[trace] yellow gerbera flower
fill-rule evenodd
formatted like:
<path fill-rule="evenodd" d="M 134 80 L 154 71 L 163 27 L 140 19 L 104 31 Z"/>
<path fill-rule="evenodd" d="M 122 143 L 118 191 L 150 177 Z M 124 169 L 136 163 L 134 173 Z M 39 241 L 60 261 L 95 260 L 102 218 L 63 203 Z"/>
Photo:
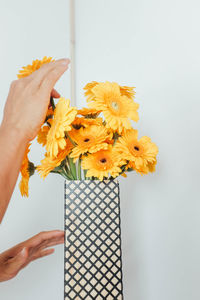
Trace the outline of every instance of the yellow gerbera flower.
<path fill-rule="evenodd" d="M 33 72 L 37 70 L 43 65 L 52 61 L 52 57 L 46 57 L 46 56 L 41 60 L 35 59 L 37 60 L 32 61 L 32 65 L 29 65 L 22 67 L 22 70 L 20 70 L 18 75 L 16 76 L 19 78 L 23 78 L 28 76 L 33 73 Z"/>
<path fill-rule="evenodd" d="M 110 134 L 109 136 L 107 129 L 103 126 L 93 125 L 86 128 L 81 128 L 78 130 L 73 130 L 70 134 L 71 139 L 77 144 L 77 146 L 73 148 L 72 152 L 70 155 L 70 157 L 74 158 L 74 162 L 77 160 L 80 155 L 89 152 L 89 153 L 93 153 L 98 151 L 101 149 L 107 149 L 108 145 L 105 141 L 110 138 Z"/>
<path fill-rule="evenodd" d="M 88 106 L 92 108 L 101 109 L 104 115 L 107 127 L 117 131 L 121 133 L 124 127 L 126 129 L 131 129 L 131 124 L 130 119 L 134 121 L 138 121 L 139 120 L 137 109 L 140 106 L 131 99 L 126 96 L 122 96 L 121 94 L 119 85 L 116 83 L 104 82 L 106 83 L 100 83 L 93 88 L 92 91 L 95 96 L 93 99 L 93 101 L 88 103 Z"/>
<path fill-rule="evenodd" d="M 70 131 L 71 129 L 71 124 L 75 118 L 76 114 L 77 114 L 77 110 L 75 107 L 71 107 L 69 106 L 70 102 L 69 99 L 61 98 L 60 98 L 58 102 L 54 111 L 54 119 L 52 120 L 51 127 L 47 135 L 46 149 L 47 151 L 48 156 L 52 157 L 56 157 L 58 153 L 59 149 L 64 149 L 66 145 L 65 135 L 65 131 Z"/>
<path fill-rule="evenodd" d="M 22 196 L 28 197 L 29 195 L 29 178 L 23 177 L 22 176 L 20 183 L 19 181 L 19 185 L 20 191 Z"/>
<path fill-rule="evenodd" d="M 73 128 L 78 129 L 80 129 L 82 127 L 87 127 L 93 125 L 102 125 L 103 123 L 103 119 L 101 118 L 92 119 L 88 118 L 80 117 L 75 117 L 74 121 L 72 123 Z"/>
<path fill-rule="evenodd" d="M 68 138 L 66 141 L 66 145 L 64 149 L 65 150 L 59 150 L 57 157 L 50 157 L 46 152 L 45 157 L 42 161 L 41 159 L 41 165 L 37 166 L 37 168 L 36 168 L 42 178 L 45 178 L 54 168 L 59 166 L 61 163 L 66 157 L 70 152 L 73 146 L 71 142 L 70 142 Z"/>
<path fill-rule="evenodd" d="M 20 170 L 22 178 L 19 184 L 20 191 L 22 196 L 24 196 L 28 197 L 29 193 L 28 195 L 29 185 L 28 187 L 29 181 L 29 176 L 30 178 L 29 169 L 29 165 L 28 154 L 30 151 L 30 147 L 31 143 L 29 143 L 26 148 L 24 156 L 22 162 Z"/>
<path fill-rule="evenodd" d="M 133 99 L 135 95 L 135 90 L 134 92 L 135 87 L 121 86 L 120 85 L 120 89 L 121 95 L 127 96 L 128 98 Z"/>
<path fill-rule="evenodd" d="M 37 142 L 40 144 L 42 144 L 42 146 L 45 146 L 47 141 L 47 135 L 50 129 L 50 127 L 48 126 L 44 126 L 42 127 L 41 127 L 37 135 Z"/>
<path fill-rule="evenodd" d="M 87 118 L 92 118 L 92 119 L 97 117 L 101 111 L 102 110 L 98 110 L 94 108 L 90 109 L 92 108 L 85 108 L 78 110 L 78 114 L 86 117 Z"/>
<path fill-rule="evenodd" d="M 96 86 L 97 84 L 98 86 L 98 82 L 94 81 L 91 82 L 85 85 L 85 87 L 83 88 L 85 91 L 85 93 L 84 93 L 87 98 L 87 101 L 89 101 L 93 100 L 94 96 L 94 93 L 92 92 L 92 88 Z"/>
<path fill-rule="evenodd" d="M 127 175 L 125 172 L 119 175 L 123 176 L 125 179 L 127 176 Z"/>
<path fill-rule="evenodd" d="M 140 170 L 144 170 L 147 166 L 150 170 L 150 165 L 154 165 L 156 161 L 156 156 L 158 153 L 158 147 L 153 143 L 152 143 L 150 138 L 146 136 L 142 137 L 139 141 L 138 138 L 138 131 L 133 129 L 129 130 L 127 130 L 122 137 L 119 137 L 115 146 L 117 150 L 121 153 L 123 153 L 123 157 L 129 161 L 134 163 L 134 169 Z"/>
<path fill-rule="evenodd" d="M 86 177 L 92 177 L 92 176 L 96 177 L 101 180 L 108 177 L 110 175 L 114 178 L 118 176 L 121 172 L 121 168 L 120 167 L 125 163 L 122 159 L 120 154 L 116 151 L 116 149 L 111 146 L 106 150 L 101 150 L 97 152 L 92 154 L 88 154 L 87 156 L 83 156 L 81 165 L 82 169 L 86 169 L 87 170 Z"/>
<path fill-rule="evenodd" d="M 155 172 L 155 167 L 157 163 L 157 160 L 155 160 L 155 161 L 151 163 L 149 162 L 148 161 L 147 165 L 142 165 L 141 167 L 137 168 L 134 162 L 135 161 L 131 161 L 127 164 L 126 169 L 127 171 L 127 169 L 131 169 L 142 175 L 144 174 L 148 174 L 150 172 Z"/>
<path fill-rule="evenodd" d="M 93 89 L 93 87 L 97 86 L 99 83 L 95 81 L 91 81 L 93 82 L 86 84 L 85 88 L 84 86 L 85 94 L 86 98 L 87 96 L 87 101 L 90 101 L 94 99 L 95 97 L 95 95 L 92 89 Z M 135 94 L 135 90 L 134 92 L 135 87 L 121 86 L 119 86 L 121 95 L 127 96 L 128 98 L 133 99 L 133 98 Z"/>

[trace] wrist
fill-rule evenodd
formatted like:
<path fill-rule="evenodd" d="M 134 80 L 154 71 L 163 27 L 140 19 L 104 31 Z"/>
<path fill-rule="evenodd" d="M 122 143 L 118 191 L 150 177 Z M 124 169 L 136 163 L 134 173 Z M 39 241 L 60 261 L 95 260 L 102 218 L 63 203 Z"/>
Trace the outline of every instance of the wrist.
<path fill-rule="evenodd" d="M 16 144 L 20 144 L 27 145 L 29 141 L 24 132 L 20 129 L 15 126 L 9 125 L 11 124 L 7 124 L 3 122 L 2 122 L 0 126 L 0 131 L 1 135 L 5 136 L 12 140 L 14 140 Z"/>

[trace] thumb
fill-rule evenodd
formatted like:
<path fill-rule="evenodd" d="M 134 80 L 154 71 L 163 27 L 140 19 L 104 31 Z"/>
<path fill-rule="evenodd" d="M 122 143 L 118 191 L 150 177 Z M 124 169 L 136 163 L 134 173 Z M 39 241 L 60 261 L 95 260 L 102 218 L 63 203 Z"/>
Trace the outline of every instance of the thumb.
<path fill-rule="evenodd" d="M 16 274 L 22 269 L 24 264 L 25 264 L 27 257 L 27 249 L 25 246 L 16 256 L 11 262 L 10 260 L 9 267 L 9 273 L 12 274 Z"/>

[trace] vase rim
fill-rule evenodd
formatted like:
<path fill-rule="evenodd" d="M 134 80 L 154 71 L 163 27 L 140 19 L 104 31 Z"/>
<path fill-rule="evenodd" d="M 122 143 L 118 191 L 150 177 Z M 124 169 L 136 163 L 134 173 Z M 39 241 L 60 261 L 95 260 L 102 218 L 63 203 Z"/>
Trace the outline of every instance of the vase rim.
<path fill-rule="evenodd" d="M 85 181 L 90 182 L 110 182 L 115 181 L 113 182 L 118 182 L 118 179 L 116 178 L 112 179 L 108 179 L 102 180 L 97 180 L 83 179 L 80 180 L 80 179 L 71 180 L 65 179 L 65 182 L 84 182 L 82 181 L 87 182 Z"/>

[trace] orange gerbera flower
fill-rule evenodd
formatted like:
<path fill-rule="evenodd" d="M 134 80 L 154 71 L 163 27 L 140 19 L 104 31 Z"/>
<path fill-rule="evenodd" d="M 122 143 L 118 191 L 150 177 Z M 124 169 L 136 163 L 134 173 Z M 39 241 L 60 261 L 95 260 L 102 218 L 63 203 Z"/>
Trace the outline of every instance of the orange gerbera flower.
<path fill-rule="evenodd" d="M 40 144 L 42 144 L 42 146 L 45 146 L 47 141 L 47 135 L 49 131 L 50 127 L 48 126 L 44 126 L 42 127 L 41 127 L 37 135 L 37 142 Z"/>
<path fill-rule="evenodd" d="M 28 154 L 30 151 L 30 147 L 31 143 L 29 143 L 26 148 L 25 151 L 25 153 L 22 162 L 20 170 L 22 178 L 19 184 L 20 191 L 22 196 L 24 196 L 28 197 L 29 195 L 28 190 L 29 192 L 29 176 L 30 178 L 29 169 L 29 165 Z"/>
<path fill-rule="evenodd" d="M 93 125 L 102 125 L 103 123 L 103 119 L 101 118 L 92 119 L 88 118 L 80 117 L 75 117 L 74 121 L 72 123 L 73 128 L 78 129 L 80 129 L 82 127 L 87 127 Z"/>
<path fill-rule="evenodd" d="M 73 148 L 71 155 L 70 153 L 70 157 L 74 158 L 74 162 L 77 160 L 80 155 L 89 152 L 89 153 L 93 153 L 98 151 L 101 149 L 107 149 L 108 145 L 105 141 L 110 138 L 110 134 L 109 136 L 107 129 L 103 126 L 93 125 L 86 128 L 81 128 L 78 130 L 73 130 L 70 134 L 69 132 L 71 139 L 78 145 Z"/>
<path fill-rule="evenodd" d="M 19 78 L 23 78 L 28 76 L 33 73 L 33 72 L 37 70 L 43 65 L 52 61 L 52 57 L 48 57 L 44 56 L 42 60 L 37 60 L 39 59 L 33 60 L 31 65 L 29 65 L 22 67 L 22 70 L 20 70 L 18 75 L 16 76 Z"/>
<path fill-rule="evenodd" d="M 47 111 L 46 117 L 47 116 L 53 116 L 54 112 L 53 108 L 51 107 L 53 106 L 50 106 Z"/>
<path fill-rule="evenodd" d="M 157 160 L 155 160 L 155 161 L 151 163 L 149 162 L 145 165 L 143 165 L 138 168 L 136 166 L 134 162 L 135 161 L 131 161 L 127 164 L 126 169 L 126 170 L 131 169 L 142 175 L 144 174 L 148 174 L 150 172 L 155 172 L 155 167 L 157 163 Z"/>
<path fill-rule="evenodd" d="M 86 117 L 87 118 L 96 118 L 99 114 L 101 111 L 102 110 L 98 110 L 94 108 L 85 108 L 78 110 L 78 114 L 79 114 Z"/>
<path fill-rule="evenodd" d="M 83 156 L 81 165 L 83 169 L 87 169 L 86 177 L 92 177 L 92 176 L 96 177 L 100 180 L 103 180 L 104 178 L 108 178 L 110 174 L 113 178 L 114 178 L 118 176 L 121 172 L 121 168 L 120 168 L 124 163 L 124 161 L 114 147 L 110 146 L 107 150 L 101 150 L 97 152 L 92 154 L 88 154 L 87 156 Z"/>
<path fill-rule="evenodd" d="M 127 160 L 131 162 L 132 162 L 132 167 L 136 170 L 144 170 L 141 172 L 145 173 L 147 169 L 146 170 L 146 166 L 149 170 L 153 170 L 154 167 L 153 167 L 156 163 L 156 157 L 158 153 L 158 147 L 153 143 L 152 143 L 150 138 L 146 136 L 142 137 L 139 141 L 138 138 L 138 131 L 133 129 L 129 130 L 127 130 L 122 137 L 119 137 L 115 146 L 118 151 L 123 154 L 123 157 Z"/>
<path fill-rule="evenodd" d="M 19 188 L 22 196 L 28 197 L 29 195 L 29 178 L 23 177 L 22 177 L 20 182 L 19 183 Z"/>
<path fill-rule="evenodd" d="M 41 177 L 44 178 L 56 167 L 58 167 L 61 163 L 66 157 L 70 152 L 73 146 L 69 139 L 66 139 L 66 145 L 64 149 L 59 151 L 58 155 L 55 157 L 50 157 L 46 152 L 45 157 L 42 161 L 41 159 L 41 165 L 37 166 L 37 168 L 36 168 Z"/>

